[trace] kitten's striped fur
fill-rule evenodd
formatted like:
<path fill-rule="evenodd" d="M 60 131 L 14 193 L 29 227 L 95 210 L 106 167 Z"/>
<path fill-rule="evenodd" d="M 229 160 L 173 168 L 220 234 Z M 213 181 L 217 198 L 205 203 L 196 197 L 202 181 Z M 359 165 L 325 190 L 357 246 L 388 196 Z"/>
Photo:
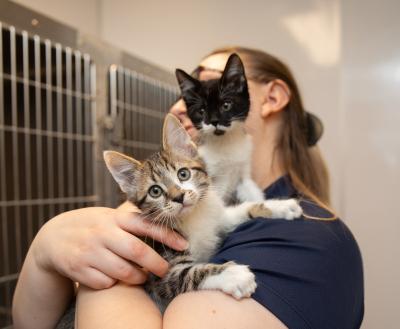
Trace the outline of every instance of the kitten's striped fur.
<path fill-rule="evenodd" d="M 170 270 L 164 278 L 152 276 L 145 287 L 162 309 L 177 295 L 184 292 L 202 289 L 216 289 L 221 290 L 237 298 L 249 297 L 255 290 L 256 286 L 254 275 L 247 266 L 229 262 L 222 264 L 210 264 L 208 261 L 221 243 L 223 238 L 240 224 L 253 217 L 261 217 L 293 219 L 301 214 L 301 209 L 295 200 L 267 200 L 263 202 L 246 202 L 235 206 L 227 207 L 216 192 L 195 147 L 190 138 L 177 119 L 168 114 L 164 124 L 163 135 L 163 149 L 141 163 L 120 153 L 107 151 L 104 155 L 107 166 L 116 180 L 131 202 L 139 207 L 143 215 L 156 224 L 167 226 L 176 230 L 189 241 L 189 249 L 183 253 L 176 252 L 163 246 L 157 250 L 171 263 Z"/>

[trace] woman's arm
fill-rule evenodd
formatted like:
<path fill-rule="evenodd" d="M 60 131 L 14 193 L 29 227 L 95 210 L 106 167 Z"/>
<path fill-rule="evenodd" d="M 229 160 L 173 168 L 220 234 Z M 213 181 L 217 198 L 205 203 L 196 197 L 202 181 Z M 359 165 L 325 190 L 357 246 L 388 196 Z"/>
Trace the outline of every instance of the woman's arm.
<path fill-rule="evenodd" d="M 73 294 L 73 282 L 55 272 L 45 270 L 38 265 L 32 254 L 32 247 L 29 251 L 20 274 L 14 296 L 12 311 L 14 328 L 18 329 L 33 328 L 31 329 L 42 328 L 53 328 L 65 310 Z"/>
<path fill-rule="evenodd" d="M 125 329 L 131 326 L 135 328 L 139 327 L 142 329 L 158 329 L 162 328 L 162 317 L 158 308 L 153 302 L 141 286 L 137 286 L 127 285 L 121 282 L 108 289 L 102 290 L 94 290 L 85 286 L 80 286 L 78 291 L 76 309 L 76 327 L 86 329 L 100 329 L 102 328 Z M 134 211 L 138 209 L 131 203 L 127 201 L 118 207 L 119 210 L 130 211 Z"/>
<path fill-rule="evenodd" d="M 177 296 L 168 307 L 164 315 L 163 324 L 163 329 L 218 329 L 222 328 L 239 329 L 286 329 L 288 328 L 267 309 L 251 298 L 246 298 L 239 301 L 219 291 L 197 291 L 195 292 L 187 293 Z"/>
<path fill-rule="evenodd" d="M 77 328 L 82 329 L 100 329 L 104 328 L 123 329 L 131 328 L 152 329 L 162 329 L 162 317 L 158 308 L 153 302 L 141 286 L 131 286 L 121 283 L 119 283 L 108 289 L 102 290 L 95 290 L 82 286 L 79 288 L 76 308 L 76 320 Z"/>
<path fill-rule="evenodd" d="M 246 298 L 239 301 L 219 291 L 199 291 L 183 294 L 176 297 L 168 307 L 162 320 L 159 310 L 140 286 L 130 286 L 122 284 L 117 284 L 109 289 L 96 291 L 85 287 L 79 287 L 76 322 L 79 329 L 101 329 L 105 328 L 122 329 L 130 328 L 153 329 L 218 329 L 222 328 L 241 329 L 287 329 L 287 327 L 268 310 L 251 298 Z"/>
<path fill-rule="evenodd" d="M 43 226 L 33 241 L 20 274 L 13 300 L 13 317 L 17 328 L 47 328 L 54 327 L 70 299 L 73 292 L 72 281 L 76 281 L 95 289 L 109 288 L 118 280 L 132 284 L 140 284 L 144 282 L 147 276 L 137 264 L 160 276 L 164 275 L 168 269 L 168 263 L 149 246 L 135 236 L 148 236 L 160 241 L 177 250 L 183 250 L 186 242 L 175 233 L 152 225 L 144 220 L 136 213 L 106 208 L 95 208 L 79 209 L 58 215 Z"/>

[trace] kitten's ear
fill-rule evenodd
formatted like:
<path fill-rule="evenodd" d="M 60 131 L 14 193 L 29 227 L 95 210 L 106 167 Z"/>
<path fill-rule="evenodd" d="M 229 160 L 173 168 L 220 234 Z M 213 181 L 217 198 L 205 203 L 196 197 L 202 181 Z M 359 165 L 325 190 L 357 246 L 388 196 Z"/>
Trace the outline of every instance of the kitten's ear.
<path fill-rule="evenodd" d="M 196 146 L 191 139 L 190 135 L 186 131 L 185 129 L 179 121 L 175 116 L 168 113 L 164 121 L 163 130 L 163 149 L 175 154 L 184 156 L 190 158 L 194 158 L 198 155 Z"/>
<path fill-rule="evenodd" d="M 201 85 L 199 81 L 188 74 L 184 71 L 180 69 L 176 69 L 175 74 L 177 79 L 183 96 L 187 93 L 192 91 L 192 92 L 197 90 Z"/>
<path fill-rule="evenodd" d="M 220 82 L 222 88 L 236 88 L 240 92 L 247 88 L 247 82 L 245 74 L 244 66 L 239 56 L 234 53 L 229 58 L 226 65 L 222 76 Z"/>
<path fill-rule="evenodd" d="M 112 151 L 104 151 L 103 156 L 107 167 L 116 181 L 119 185 L 122 191 L 128 194 L 134 192 L 136 187 L 135 176 L 135 172 L 140 168 L 140 162 L 136 160 L 118 152 Z"/>

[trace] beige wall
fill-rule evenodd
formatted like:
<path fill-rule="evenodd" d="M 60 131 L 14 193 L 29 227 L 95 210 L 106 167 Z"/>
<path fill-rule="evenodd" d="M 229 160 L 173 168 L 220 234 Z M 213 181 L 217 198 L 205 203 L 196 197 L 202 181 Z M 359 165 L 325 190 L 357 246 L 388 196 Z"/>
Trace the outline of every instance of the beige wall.
<path fill-rule="evenodd" d="M 306 105 L 309 110 L 318 114 L 326 124 L 326 131 L 322 145 L 333 175 L 333 191 L 335 204 L 341 213 L 339 186 L 341 174 L 341 157 L 340 146 L 336 138 L 339 127 L 340 110 L 339 106 L 340 50 L 340 1 L 290 0 L 275 1 L 255 0 L 251 1 L 241 0 L 234 1 L 226 0 L 184 1 L 180 0 L 162 1 L 157 0 L 137 1 L 123 0 L 117 1 L 103 0 L 101 13 L 102 29 L 101 33 L 104 39 L 135 54 L 159 64 L 171 70 L 179 67 L 188 70 L 193 69 L 202 57 L 216 47 L 235 44 L 259 48 L 276 55 L 288 63 L 293 70 L 302 89 Z"/>
<path fill-rule="evenodd" d="M 99 25 L 100 21 L 99 18 L 100 2 L 97 0 L 12 0 L 15 2 L 29 8 L 44 14 L 60 22 L 79 29 L 90 34 L 99 36 Z"/>
<path fill-rule="evenodd" d="M 172 70 L 177 66 L 189 70 L 194 67 L 200 58 L 210 50 L 221 45 L 236 44 L 260 48 L 278 56 L 288 63 L 297 77 L 308 109 L 318 114 L 324 121 L 326 130 L 321 145 L 332 171 L 334 204 L 357 238 L 363 254 L 366 284 L 366 311 L 363 329 L 383 328 L 392 329 L 398 328 L 397 311 L 399 307 L 400 285 L 400 249 L 395 240 L 400 234 L 400 216 L 396 212 L 399 202 L 400 176 L 400 50 L 397 39 L 400 34 L 400 2 L 395 0 L 376 1 L 372 0 L 251 0 L 188 1 L 136 0 L 69 0 L 20 0 L 18 1 L 89 33 L 97 35 L 119 47 Z"/>
<path fill-rule="evenodd" d="M 364 1 L 343 1 L 343 58 L 341 87 L 343 107 L 345 115 L 345 135 L 346 143 L 344 163 L 345 170 L 343 196 L 344 207 L 347 220 L 357 237 L 362 249 L 365 267 L 366 297 L 366 307 L 365 328 L 399 328 L 400 292 L 400 248 L 398 243 L 400 234 L 400 216 L 397 212 L 400 202 L 400 51 L 398 39 L 400 32 L 400 22 L 398 16 L 400 9 L 400 2 L 396 0 L 389 0 L 378 2 L 372 0 Z"/>

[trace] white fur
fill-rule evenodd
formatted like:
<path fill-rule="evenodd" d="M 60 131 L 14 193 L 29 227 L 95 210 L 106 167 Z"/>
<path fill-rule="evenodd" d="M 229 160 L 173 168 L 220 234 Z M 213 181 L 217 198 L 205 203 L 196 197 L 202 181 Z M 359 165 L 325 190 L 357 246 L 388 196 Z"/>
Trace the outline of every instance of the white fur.
<path fill-rule="evenodd" d="M 207 262 L 214 253 L 220 241 L 220 237 L 217 233 L 228 233 L 232 231 L 239 225 L 249 220 L 249 210 L 259 202 L 245 202 L 235 206 L 227 207 L 214 190 L 210 189 L 204 197 L 189 211 L 179 218 L 179 229 L 185 236 L 189 238 L 190 253 L 197 262 Z M 264 206 L 268 208 L 272 213 L 272 218 L 277 218 L 292 219 L 301 215 L 302 211 L 298 203 L 294 198 L 287 200 L 269 200 L 263 201 Z"/>
<path fill-rule="evenodd" d="M 281 218 L 289 220 L 300 217 L 302 214 L 302 209 L 296 199 L 278 200 L 271 199 L 273 200 L 268 200 L 264 201 L 264 205 L 272 211 L 271 218 Z"/>
<path fill-rule="evenodd" d="M 250 271 L 248 267 L 244 265 L 233 264 L 229 266 L 222 272 L 220 274 L 211 276 L 206 278 L 202 284 L 200 285 L 200 289 L 208 290 L 212 290 L 216 289 L 221 290 L 226 293 L 233 296 L 234 298 L 239 299 L 246 297 L 250 297 L 255 290 L 257 286 L 254 274 Z"/>
<path fill-rule="evenodd" d="M 214 252 L 219 242 L 219 238 L 217 233 L 221 223 L 226 221 L 225 207 L 222 201 L 214 191 L 210 190 L 188 213 L 183 215 L 179 220 L 180 223 L 179 228 L 185 236 L 189 237 L 190 253 L 198 262 L 207 262 Z"/>
<path fill-rule="evenodd" d="M 183 214 L 178 218 L 179 224 L 179 229 L 189 240 L 189 253 L 197 263 L 208 262 L 211 256 L 215 253 L 216 249 L 220 242 L 221 236 L 217 233 L 229 233 L 242 223 L 249 220 L 249 210 L 257 204 L 257 202 L 245 202 L 238 205 L 229 207 L 225 206 L 222 200 L 213 189 L 209 189 L 207 193 L 187 214 Z M 257 286 L 254 275 L 247 266 L 233 263 L 228 265 L 224 271 L 220 273 L 206 278 L 199 288 L 209 290 L 220 290 L 238 299 L 251 296 L 254 292 Z M 263 205 L 272 211 L 272 217 L 292 219 L 300 215 L 302 211 L 297 201 L 293 199 L 287 200 L 269 200 L 263 201 Z"/>
<path fill-rule="evenodd" d="M 215 126 L 203 124 L 201 136 L 201 142 L 198 150 L 200 155 L 206 163 L 208 174 L 213 178 L 213 184 L 226 203 L 229 200 L 236 190 L 239 201 L 260 201 L 264 199 L 262 191 L 257 186 L 251 178 L 251 171 L 250 167 L 252 152 L 252 141 L 250 135 L 246 134 L 242 122 L 233 122 L 230 128 L 224 129 L 225 134 L 221 136 L 214 136 Z"/>
<path fill-rule="evenodd" d="M 262 191 L 250 177 L 250 174 L 243 173 L 244 178 L 243 176 L 241 183 L 240 181 L 236 188 L 237 196 L 237 198 L 241 201 L 260 201 L 264 200 L 264 196 Z"/>

